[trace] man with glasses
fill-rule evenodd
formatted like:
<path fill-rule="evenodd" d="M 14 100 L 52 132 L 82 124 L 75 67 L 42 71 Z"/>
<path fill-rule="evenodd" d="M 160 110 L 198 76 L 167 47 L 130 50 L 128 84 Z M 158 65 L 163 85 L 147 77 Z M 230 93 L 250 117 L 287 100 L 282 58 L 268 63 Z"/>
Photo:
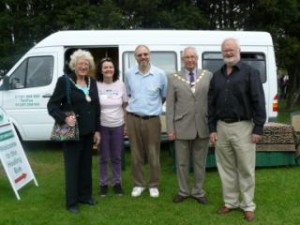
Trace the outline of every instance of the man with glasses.
<path fill-rule="evenodd" d="M 150 51 L 148 47 L 144 45 L 138 45 L 135 50 L 135 58 L 138 65 L 130 70 L 125 76 L 125 83 L 129 97 L 129 100 L 127 108 L 128 115 L 127 122 L 127 129 L 131 150 L 131 167 L 134 186 L 131 194 L 133 198 L 140 196 L 145 189 L 145 183 L 143 173 L 143 166 L 145 157 L 147 157 L 149 168 L 149 174 L 150 176 L 148 185 L 149 191 L 151 197 L 159 197 L 160 159 L 160 148 L 161 126 L 160 115 L 162 111 L 162 105 L 166 96 L 167 86 L 167 76 L 164 71 L 156 67 L 150 63 Z"/>

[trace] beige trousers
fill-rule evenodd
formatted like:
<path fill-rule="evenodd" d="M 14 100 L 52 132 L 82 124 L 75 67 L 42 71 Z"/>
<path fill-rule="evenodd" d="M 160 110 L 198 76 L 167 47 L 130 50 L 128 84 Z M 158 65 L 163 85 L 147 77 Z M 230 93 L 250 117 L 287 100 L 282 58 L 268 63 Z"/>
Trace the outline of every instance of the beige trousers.
<path fill-rule="evenodd" d="M 149 178 L 148 187 L 159 187 L 160 169 L 160 145 L 161 129 L 161 125 L 160 118 L 156 117 L 145 120 L 141 118 L 138 118 L 132 115 L 128 114 L 127 127 L 130 146 L 131 152 L 131 167 L 133 182 L 134 186 L 145 187 L 144 174 L 144 162 L 146 156 L 149 166 Z"/>
<path fill-rule="evenodd" d="M 251 140 L 251 136 L 253 127 L 253 123 L 250 121 L 244 121 L 233 123 L 226 123 L 218 120 L 217 127 L 218 139 L 216 143 L 216 162 L 222 184 L 223 195 L 223 199 L 226 207 L 231 208 L 240 208 L 245 211 L 254 211 L 256 207 L 254 201 L 253 203 L 255 187 L 255 168 L 256 146 Z"/>

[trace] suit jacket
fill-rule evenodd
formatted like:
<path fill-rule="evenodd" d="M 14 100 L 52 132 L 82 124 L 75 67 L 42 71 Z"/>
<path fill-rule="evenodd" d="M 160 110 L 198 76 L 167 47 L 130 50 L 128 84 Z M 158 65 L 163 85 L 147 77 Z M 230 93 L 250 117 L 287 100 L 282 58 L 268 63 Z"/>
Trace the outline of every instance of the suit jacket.
<path fill-rule="evenodd" d="M 195 139 L 198 133 L 200 138 L 207 138 L 209 134 L 207 122 L 207 97 L 209 86 L 210 81 L 212 77 L 212 73 L 206 70 L 198 70 L 196 76 L 195 91 L 193 92 L 190 86 L 189 82 L 186 78 L 184 72 L 181 72 L 174 74 L 169 75 L 168 80 L 168 88 L 166 102 L 166 124 L 168 133 L 175 132 L 176 136 L 176 139 L 189 140 Z"/>
<path fill-rule="evenodd" d="M 100 130 L 100 106 L 97 87 L 96 82 L 93 78 L 90 78 L 90 84 L 89 95 L 91 98 L 91 102 L 87 102 L 84 93 L 80 90 L 72 83 L 70 81 L 70 88 L 71 106 L 67 104 L 66 97 L 66 87 L 65 78 L 62 76 L 58 78 L 54 92 L 49 101 L 47 106 L 49 114 L 59 123 L 63 123 L 66 116 L 64 111 L 72 109 L 75 112 L 78 123 L 80 135 L 84 135 L 91 134 L 95 132 Z M 68 75 L 76 84 L 76 75 L 72 73 Z M 88 84 L 88 79 L 86 76 L 86 81 Z"/>

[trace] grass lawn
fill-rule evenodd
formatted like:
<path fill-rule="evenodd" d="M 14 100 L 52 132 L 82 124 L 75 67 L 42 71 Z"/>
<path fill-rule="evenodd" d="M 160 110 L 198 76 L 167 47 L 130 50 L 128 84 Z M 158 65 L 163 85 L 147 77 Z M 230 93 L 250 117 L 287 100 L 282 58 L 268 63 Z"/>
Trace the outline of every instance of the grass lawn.
<path fill-rule="evenodd" d="M 177 225 L 231 225 L 248 224 L 239 210 L 222 216 L 216 214 L 217 208 L 223 204 L 220 179 L 216 169 L 208 169 L 206 177 L 205 188 L 210 203 L 204 206 L 191 199 L 179 204 L 173 204 L 172 199 L 177 192 L 177 186 L 176 175 L 173 169 L 174 162 L 165 146 L 161 153 L 161 162 L 162 170 L 160 190 L 160 197 L 156 199 L 150 198 L 147 190 L 138 198 L 129 197 L 132 187 L 130 169 L 130 153 L 127 148 L 125 155 L 126 161 L 126 167 L 122 174 L 125 191 L 125 195 L 121 197 L 115 196 L 111 189 L 107 197 L 98 197 L 98 155 L 93 156 L 94 197 L 100 203 L 93 208 L 82 204 L 79 215 L 73 215 L 65 210 L 64 179 L 62 152 L 58 145 L 43 142 L 26 145 L 26 154 L 39 184 L 37 188 L 32 181 L 19 191 L 21 201 L 17 200 L 1 165 L 0 168 L 0 225 L 67 225 L 71 224 L 98 225 Z M 256 188 L 255 201 L 257 205 L 256 220 L 250 224 L 269 225 L 295 225 L 300 223 L 300 167 L 295 166 L 291 167 L 256 168 Z M 280 122 L 289 121 L 289 113 L 282 112 Z"/>
<path fill-rule="evenodd" d="M 207 225 L 214 224 L 218 225 L 227 224 L 233 225 L 238 224 L 249 224 L 243 218 L 242 213 L 238 211 L 222 216 L 215 214 L 216 210 L 222 203 L 221 186 L 219 177 L 216 169 L 208 169 L 206 178 L 205 189 L 211 204 L 204 206 L 191 199 L 179 204 L 173 204 L 172 199 L 177 192 L 177 185 L 176 176 L 173 170 L 173 161 L 167 150 L 163 150 L 161 155 L 162 169 L 160 192 L 160 198 L 154 199 L 149 197 L 148 191 L 145 191 L 141 197 L 137 198 L 129 197 L 132 186 L 130 172 L 130 157 L 129 150 L 126 150 L 126 167 L 123 173 L 123 183 L 126 193 L 121 197 L 115 196 L 111 190 L 107 197 L 101 197 L 97 195 L 98 189 L 98 156 L 93 156 L 94 196 L 99 203 L 96 207 L 81 206 L 79 215 L 73 215 L 66 211 L 64 205 L 64 181 L 62 153 L 58 146 L 48 143 L 41 143 L 27 146 L 26 152 L 40 187 L 35 186 L 33 182 L 22 188 L 19 192 L 21 200 L 17 200 L 2 167 L 0 171 L 0 224 L 11 225 L 36 225 L 49 224 L 53 225 L 76 224 L 135 225 L 168 224 L 177 225 L 200 224 Z M 300 196 L 299 187 L 300 167 L 281 167 L 279 168 L 257 168 L 256 173 L 256 194 L 255 201 L 257 205 L 256 220 L 251 224 L 272 225 L 289 225 L 300 224 Z"/>

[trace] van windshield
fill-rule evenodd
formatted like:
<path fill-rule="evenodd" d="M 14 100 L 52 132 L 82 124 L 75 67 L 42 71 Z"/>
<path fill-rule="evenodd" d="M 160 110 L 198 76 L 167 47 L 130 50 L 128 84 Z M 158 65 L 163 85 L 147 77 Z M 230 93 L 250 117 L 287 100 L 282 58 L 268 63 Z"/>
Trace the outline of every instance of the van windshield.
<path fill-rule="evenodd" d="M 258 70 L 260 74 L 261 82 L 265 83 L 267 79 L 266 74 L 266 64 L 265 55 L 262 53 L 245 52 L 241 53 L 241 61 L 242 61 L 250 65 Z M 210 71 L 213 73 L 220 69 L 223 64 L 223 61 L 221 52 L 204 52 L 202 55 L 202 68 Z"/>
<path fill-rule="evenodd" d="M 25 88 L 29 88 L 45 86 L 49 85 L 51 83 L 53 75 L 54 60 L 53 56 L 35 56 L 29 57 L 23 61 L 7 79 L 9 79 L 8 84 L 7 82 L 8 87 L 5 87 L 9 90 Z"/>

